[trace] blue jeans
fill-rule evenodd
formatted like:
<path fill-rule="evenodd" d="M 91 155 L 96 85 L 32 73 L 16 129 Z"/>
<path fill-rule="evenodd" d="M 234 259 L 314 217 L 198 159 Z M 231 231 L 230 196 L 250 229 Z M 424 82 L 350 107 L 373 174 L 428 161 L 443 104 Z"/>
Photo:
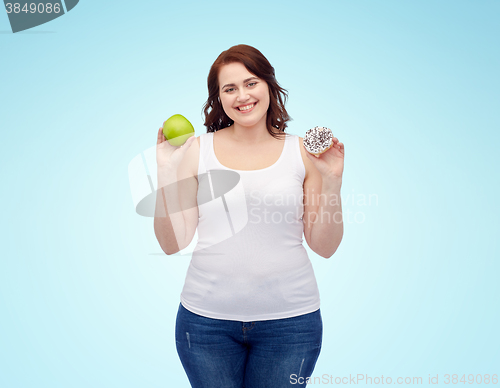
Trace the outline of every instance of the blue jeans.
<path fill-rule="evenodd" d="M 311 376 L 321 349 L 323 325 L 320 310 L 295 317 L 265 321 L 245 322 L 209 318 L 193 313 L 180 304 L 177 316 L 175 334 L 177 351 L 188 378 L 193 388 L 263 388 L 306 387 L 305 378 Z"/>

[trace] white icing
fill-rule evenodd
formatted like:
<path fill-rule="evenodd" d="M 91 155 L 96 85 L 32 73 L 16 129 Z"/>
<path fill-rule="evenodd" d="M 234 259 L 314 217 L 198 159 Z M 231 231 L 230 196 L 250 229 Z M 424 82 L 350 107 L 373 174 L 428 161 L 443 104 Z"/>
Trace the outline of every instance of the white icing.
<path fill-rule="evenodd" d="M 307 131 L 305 135 L 303 140 L 304 146 L 309 153 L 316 154 L 320 154 L 324 152 L 332 146 L 333 142 L 333 134 L 329 128 L 316 126 Z"/>

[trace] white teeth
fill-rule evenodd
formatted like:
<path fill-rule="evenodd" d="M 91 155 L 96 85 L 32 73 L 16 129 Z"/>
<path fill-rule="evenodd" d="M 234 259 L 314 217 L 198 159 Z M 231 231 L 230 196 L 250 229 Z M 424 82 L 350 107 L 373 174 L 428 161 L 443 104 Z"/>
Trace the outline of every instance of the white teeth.
<path fill-rule="evenodd" d="M 237 108 L 241 111 L 242 110 L 248 110 L 252 108 L 254 108 L 252 107 L 256 104 L 250 104 L 252 105 L 243 106 L 245 107 L 241 107 Z"/>

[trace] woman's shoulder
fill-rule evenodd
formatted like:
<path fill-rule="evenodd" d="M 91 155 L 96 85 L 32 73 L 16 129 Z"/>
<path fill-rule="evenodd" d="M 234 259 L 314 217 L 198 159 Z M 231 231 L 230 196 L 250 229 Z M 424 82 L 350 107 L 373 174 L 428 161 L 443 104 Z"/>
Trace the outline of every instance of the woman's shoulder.
<path fill-rule="evenodd" d="M 297 136 L 299 140 L 299 146 L 302 159 L 303 162 L 305 167 L 306 172 L 305 175 L 305 179 L 307 179 L 311 170 L 311 168 L 315 168 L 314 166 L 307 156 L 306 153 L 307 152 L 304 147 L 303 142 L 303 138 L 299 136 Z"/>

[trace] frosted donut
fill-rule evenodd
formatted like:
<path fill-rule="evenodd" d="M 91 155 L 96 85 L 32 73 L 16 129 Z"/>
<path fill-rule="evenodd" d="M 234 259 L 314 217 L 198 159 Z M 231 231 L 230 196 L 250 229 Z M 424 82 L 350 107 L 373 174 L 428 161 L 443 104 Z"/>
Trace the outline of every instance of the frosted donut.
<path fill-rule="evenodd" d="M 333 136 L 332 132 L 329 128 L 316 126 L 307 131 L 303 139 L 303 143 L 306 150 L 311 154 L 317 156 L 325 152 L 333 146 Z"/>

